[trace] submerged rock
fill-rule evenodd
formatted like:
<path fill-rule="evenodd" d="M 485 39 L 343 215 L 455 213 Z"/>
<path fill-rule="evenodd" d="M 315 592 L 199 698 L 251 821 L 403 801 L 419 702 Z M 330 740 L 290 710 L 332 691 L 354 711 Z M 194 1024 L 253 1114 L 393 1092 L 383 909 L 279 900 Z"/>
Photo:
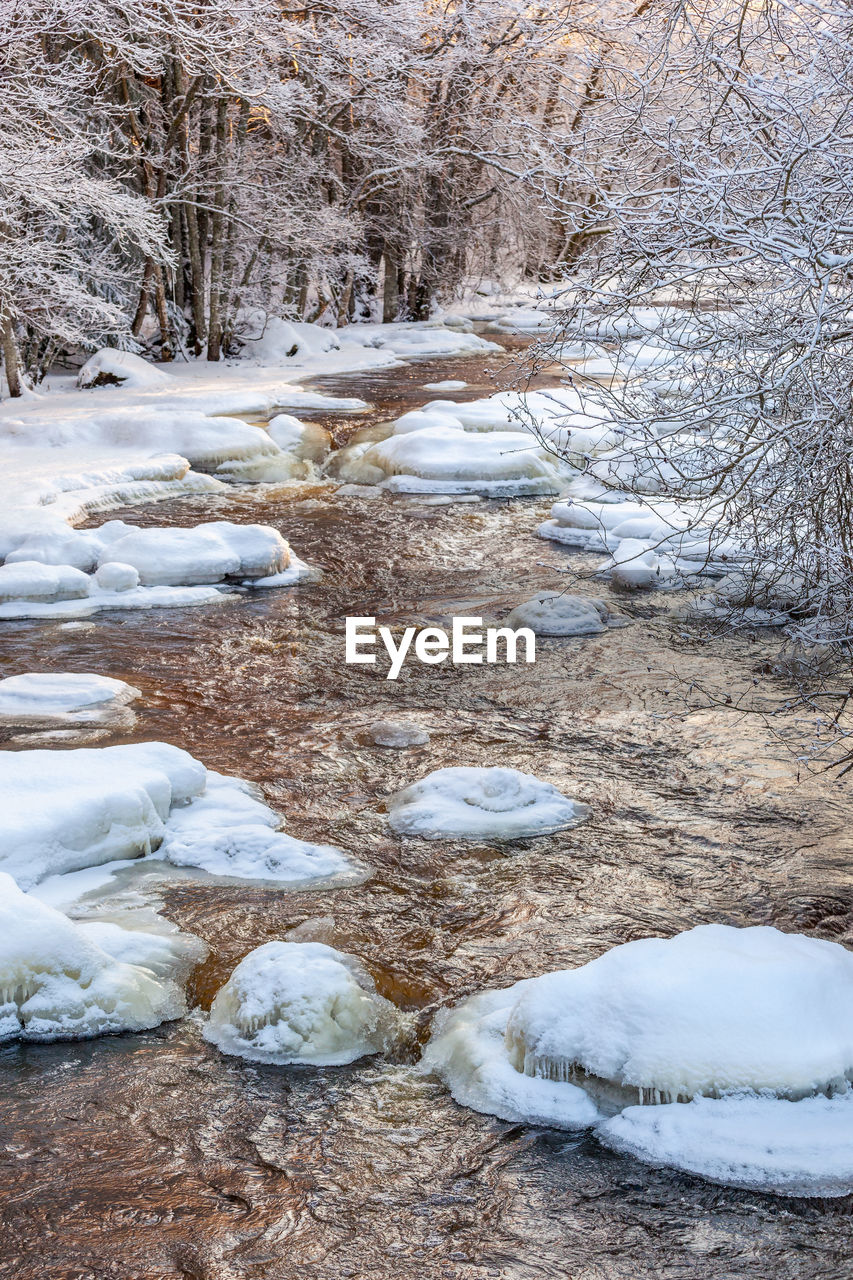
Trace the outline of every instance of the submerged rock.
<path fill-rule="evenodd" d="M 505 841 L 553 833 L 576 825 L 588 816 L 588 807 L 565 796 L 550 784 L 517 770 L 505 768 L 451 767 L 435 771 L 422 780 L 394 794 L 388 801 L 390 826 L 399 833 L 433 839 L 444 838 L 487 839 Z"/>
<path fill-rule="evenodd" d="M 223 1052 L 259 1062 L 277 1064 L 341 1065 L 388 1048 L 399 1025 L 399 1011 L 376 992 L 373 982 L 357 960 L 323 943 L 271 941 L 254 950 L 240 962 L 214 999 L 203 1035 Z"/>
<path fill-rule="evenodd" d="M 373 744 L 384 747 L 401 749 L 429 744 L 430 736 L 428 732 L 418 726 L 404 722 L 394 721 L 380 721 L 373 724 L 368 732 Z"/>
<path fill-rule="evenodd" d="M 628 620 L 618 613 L 610 609 L 606 601 L 597 598 L 556 592 L 543 592 L 513 609 L 507 618 L 505 624 L 514 628 L 529 627 L 535 634 L 545 636 L 578 636 L 604 633 L 608 628 L 628 625 Z"/>

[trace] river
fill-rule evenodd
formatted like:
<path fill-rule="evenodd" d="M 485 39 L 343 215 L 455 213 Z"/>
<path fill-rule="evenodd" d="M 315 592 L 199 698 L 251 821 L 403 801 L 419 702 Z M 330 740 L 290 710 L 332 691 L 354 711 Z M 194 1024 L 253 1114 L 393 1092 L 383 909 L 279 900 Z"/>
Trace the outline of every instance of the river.
<path fill-rule="evenodd" d="M 161 739 L 184 747 L 211 767 L 257 781 L 294 836 L 340 845 L 373 869 L 363 884 L 304 892 L 180 879 L 146 886 L 167 917 L 206 940 L 211 955 L 192 978 L 191 994 L 204 1008 L 242 955 L 295 927 L 362 958 L 383 993 L 411 1015 L 411 1038 L 396 1061 L 366 1060 L 345 1068 L 272 1068 L 220 1056 L 190 1019 L 149 1032 L 74 1044 L 20 1045 L 2 1050 L 0 1274 L 22 1280 L 327 1280 L 398 1277 L 414 1280 L 808 1277 L 849 1274 L 851 1199 L 795 1200 L 735 1191 L 610 1154 L 590 1139 L 507 1124 L 462 1108 L 413 1066 L 435 1010 L 475 990 L 586 962 L 619 942 L 712 921 L 773 925 L 851 944 L 850 805 L 840 784 L 803 768 L 762 722 L 723 706 L 683 714 L 695 688 L 747 689 L 774 649 L 773 637 L 727 637 L 682 621 L 679 592 L 624 596 L 619 603 L 633 625 L 583 640 L 543 640 L 534 665 L 467 667 L 406 665 L 395 683 L 378 667 L 344 665 L 344 617 L 368 614 L 391 626 L 447 622 L 456 613 L 496 621 L 538 589 L 561 587 L 599 562 L 533 536 L 550 503 L 541 499 L 435 505 L 404 496 L 337 496 L 333 485 L 233 488 L 218 498 L 188 498 L 112 513 L 137 524 L 190 524 L 213 517 L 274 525 L 323 576 L 318 581 L 205 608 L 106 615 L 83 627 L 7 623 L 0 639 L 4 675 L 29 670 L 94 671 L 127 680 L 144 692 L 137 727 L 99 742 Z M 383 814 L 386 796 L 437 767 L 500 763 L 535 773 L 593 808 L 590 821 L 571 831 L 509 848 L 394 838 Z M 320 417 L 339 443 L 430 398 L 421 385 L 444 376 L 468 380 L 462 399 L 489 393 L 504 361 L 481 356 L 324 380 L 321 389 L 369 399 L 371 414 Z M 376 719 L 402 716 L 430 730 L 430 745 L 397 752 L 372 745 L 366 731 Z"/>

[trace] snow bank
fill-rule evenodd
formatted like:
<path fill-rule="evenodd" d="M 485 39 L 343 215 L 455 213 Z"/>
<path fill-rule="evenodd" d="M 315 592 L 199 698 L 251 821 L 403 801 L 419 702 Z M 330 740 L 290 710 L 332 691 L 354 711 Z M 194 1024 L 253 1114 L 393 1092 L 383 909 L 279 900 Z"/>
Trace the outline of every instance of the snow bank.
<path fill-rule="evenodd" d="M 507 617 L 506 624 L 514 629 L 529 627 L 536 635 L 551 636 L 578 636 L 604 633 L 610 627 L 619 627 L 627 624 L 627 619 L 610 609 L 606 601 L 597 598 L 568 594 L 561 592 L 544 592 L 516 607 Z"/>
<path fill-rule="evenodd" d="M 399 833 L 433 839 L 442 838 L 486 839 L 504 841 L 549 834 L 574 826 L 585 819 L 589 812 L 586 806 L 566 797 L 550 784 L 531 775 L 509 768 L 452 767 L 435 770 L 424 779 L 394 794 L 388 801 L 390 826 Z"/>
<path fill-rule="evenodd" d="M 556 972 L 468 1000 L 441 1018 L 423 1059 L 425 1068 L 442 1076 L 458 1101 L 504 1118 L 571 1128 L 601 1120 L 601 1141 L 654 1163 L 664 1163 L 722 1181 L 795 1194 L 843 1194 L 853 1188 L 853 1162 L 841 1145 L 853 1122 L 853 1019 L 853 955 L 839 945 L 765 927 L 739 928 L 708 924 L 669 939 L 649 938 L 621 945 L 579 969 Z"/>
<path fill-rule="evenodd" d="M 339 850 L 294 840 L 277 832 L 282 819 L 254 796 L 248 784 L 212 773 L 186 752 L 164 743 L 147 743 L 65 751 L 45 750 L 0 753 L 0 867 L 27 889 L 46 876 L 63 874 L 116 861 L 154 854 L 175 864 L 198 867 L 217 875 L 298 883 L 358 874 Z"/>
<path fill-rule="evenodd" d="M 259 311 L 244 315 L 243 320 L 248 325 L 247 334 L 243 339 L 243 355 L 261 365 L 279 365 L 296 357 L 314 357 L 340 350 L 341 344 L 336 331 L 309 323 L 291 321 Z"/>
<path fill-rule="evenodd" d="M 792 1196 L 844 1196 L 853 1191 L 853 1098 L 846 1094 L 831 1098 L 820 1096 L 796 1101 L 739 1094 L 721 1099 L 695 1098 L 689 1105 L 672 1104 L 655 1107 L 630 1107 L 600 1127 L 596 1135 L 605 1146 L 655 1165 L 664 1165 L 726 1185 Z"/>
<path fill-rule="evenodd" d="M 185 1000 L 175 977 L 189 963 L 203 959 L 204 945 L 184 935 L 161 936 L 127 932 L 115 925 L 75 924 L 59 911 L 23 893 L 10 876 L 0 873 L 0 1042 L 16 1039 L 40 1041 L 86 1038 L 129 1030 L 144 1030 L 179 1017 L 185 1012 Z"/>
<path fill-rule="evenodd" d="M 518 433 L 475 434 L 445 426 L 432 426 L 388 438 L 353 452 L 339 473 L 341 481 L 359 484 L 380 484 L 390 491 L 416 493 L 475 493 L 487 496 L 516 496 L 560 492 L 566 480 L 554 460 L 530 436 Z"/>
<path fill-rule="evenodd" d="M 98 559 L 99 569 L 112 561 L 136 568 L 143 586 L 214 583 L 227 579 L 260 578 L 283 572 L 289 566 L 290 552 L 288 544 L 277 531 L 267 526 L 241 525 L 220 521 L 187 528 L 171 528 L 157 527 L 113 529 Z M 122 522 L 111 522 L 114 527 Z"/>
<path fill-rule="evenodd" d="M 259 1062 L 281 1064 L 341 1065 L 386 1049 L 398 1021 L 397 1009 L 377 994 L 371 978 L 356 960 L 322 943 L 272 941 L 254 950 L 238 965 L 214 999 L 204 1036 L 223 1052 Z"/>
<path fill-rule="evenodd" d="M 0 722 L 11 725 L 104 723 L 123 713 L 128 704 L 141 696 L 139 690 L 122 681 L 94 674 L 56 673 L 27 673 L 0 679 Z"/>
<path fill-rule="evenodd" d="M 167 374 L 139 356 L 132 353 L 112 348 L 103 348 L 88 360 L 79 371 L 76 382 L 78 389 L 106 385 L 121 385 L 128 388 L 141 389 L 161 388 L 170 382 Z"/>

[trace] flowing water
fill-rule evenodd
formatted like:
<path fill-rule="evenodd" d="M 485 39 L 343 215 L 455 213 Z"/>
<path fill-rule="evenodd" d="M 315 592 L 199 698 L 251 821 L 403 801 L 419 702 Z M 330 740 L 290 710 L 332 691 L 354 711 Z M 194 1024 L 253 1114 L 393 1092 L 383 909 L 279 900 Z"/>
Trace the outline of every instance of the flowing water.
<path fill-rule="evenodd" d="M 411 1014 L 413 1040 L 396 1061 L 366 1060 L 344 1068 L 273 1069 L 222 1056 L 202 1039 L 192 1018 L 147 1034 L 2 1051 L 0 1274 L 22 1280 L 172 1280 L 336 1280 L 340 1277 L 445 1280 L 658 1277 L 847 1276 L 852 1200 L 796 1200 L 742 1193 L 609 1154 L 591 1139 L 511 1125 L 463 1109 L 412 1067 L 435 1010 L 473 991 L 588 961 L 619 942 L 712 921 L 773 924 L 852 944 L 849 801 L 839 784 L 804 772 L 763 723 L 722 706 L 685 715 L 692 688 L 748 689 L 772 646 L 765 639 L 716 637 L 679 621 L 676 595 L 624 597 L 632 625 L 596 638 L 540 641 L 535 666 L 406 666 L 396 683 L 384 679 L 387 668 L 344 665 L 344 618 L 366 614 L 395 627 L 473 614 L 493 622 L 538 589 L 560 587 L 597 562 L 532 536 L 549 503 L 538 499 L 433 505 L 407 497 L 341 495 L 321 484 L 235 489 L 216 499 L 182 499 L 117 514 L 136 523 L 188 524 L 213 517 L 273 524 L 323 579 L 206 608 L 106 616 L 79 627 L 7 625 L 0 640 L 3 674 L 39 669 L 99 672 L 128 680 L 144 692 L 137 727 L 99 742 L 160 739 L 183 746 L 214 769 L 256 780 L 295 836 L 337 844 L 370 865 L 373 875 L 359 886 L 304 892 L 181 879 L 150 887 L 168 917 L 206 940 L 211 955 L 194 977 L 190 992 L 203 1008 L 243 954 L 296 926 L 364 959 L 382 993 Z M 592 819 L 574 831 L 508 847 L 395 838 L 383 812 L 388 794 L 433 769 L 452 764 L 503 764 L 535 773 L 592 806 Z M 322 389 L 363 396 L 377 406 L 370 416 L 325 419 L 339 442 L 430 397 L 422 383 L 458 375 L 471 384 L 462 399 L 489 392 L 500 359 L 481 357 L 325 381 Z M 401 751 L 372 746 L 366 730 L 377 719 L 401 716 L 429 729 L 430 745 Z"/>

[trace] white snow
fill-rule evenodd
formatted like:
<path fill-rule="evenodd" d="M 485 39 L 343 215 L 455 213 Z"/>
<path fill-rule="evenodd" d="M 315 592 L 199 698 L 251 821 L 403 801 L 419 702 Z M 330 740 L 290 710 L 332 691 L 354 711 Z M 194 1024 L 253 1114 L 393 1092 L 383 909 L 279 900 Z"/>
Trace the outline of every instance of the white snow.
<path fill-rule="evenodd" d="M 504 841 L 554 833 L 576 825 L 588 815 L 588 807 L 566 797 L 550 784 L 518 770 L 499 767 L 485 768 L 461 766 L 436 770 L 422 780 L 392 795 L 388 800 L 389 824 L 399 834 L 438 838 L 486 839 Z"/>
<path fill-rule="evenodd" d="M 69 565 L 43 564 L 37 561 L 23 559 L 15 562 L 0 565 L 0 602 L 23 601 L 46 603 L 86 597 L 90 591 L 90 582 L 86 574 Z"/>
<path fill-rule="evenodd" d="M 346 855 L 337 848 L 298 840 L 278 830 L 281 818 L 254 795 L 250 786 L 243 781 L 207 771 L 205 792 L 186 807 L 174 809 L 166 825 L 165 836 L 157 855 L 179 866 L 196 867 L 218 876 L 286 882 L 291 885 L 335 878 L 361 878 Z"/>
<path fill-rule="evenodd" d="M 564 592 L 542 592 L 515 608 L 507 617 L 506 624 L 514 629 L 529 627 L 536 635 L 551 636 L 578 636 L 604 633 L 610 627 L 625 626 L 628 620 L 610 609 L 606 601 L 593 597 L 568 594 Z"/>
<path fill-rule="evenodd" d="M 154 855 L 178 865 L 195 866 L 215 875 L 298 883 L 343 876 L 351 880 L 357 873 L 341 850 L 294 840 L 277 832 L 282 819 L 254 795 L 248 784 L 210 772 L 187 752 L 164 743 L 147 743 L 72 750 L 41 750 L 0 753 L 0 867 L 28 889 L 42 879 L 116 861 Z"/>
<path fill-rule="evenodd" d="M 289 565 L 290 551 L 287 543 L 275 529 L 258 525 L 241 525 L 219 521 L 188 528 L 134 528 L 127 526 L 110 538 L 99 557 L 98 566 L 102 567 L 112 561 L 131 566 L 138 571 L 141 584 L 145 586 L 215 583 L 227 578 L 239 579 L 268 577 L 283 572 Z"/>
<path fill-rule="evenodd" d="M 655 1163 L 664 1163 L 721 1181 L 795 1194 L 842 1194 L 853 1188 L 853 1165 L 848 1146 L 853 1127 L 853 955 L 837 944 L 760 926 L 741 929 L 706 924 L 669 939 L 649 938 L 621 945 L 582 967 L 522 981 L 507 989 L 475 996 L 439 1019 L 423 1065 L 443 1077 L 458 1101 L 504 1118 L 571 1128 L 597 1122 L 595 1101 L 605 1114 L 598 1132 L 605 1143 Z M 584 1119 L 579 1093 L 589 1105 Z"/>
<path fill-rule="evenodd" d="M 431 383 L 423 384 L 423 389 L 435 391 L 457 391 L 465 389 L 468 385 L 464 380 L 447 379 L 440 381 Z"/>
<path fill-rule="evenodd" d="M 0 872 L 0 1042 L 18 1038 L 31 1041 L 87 1038 L 109 1033 L 148 1029 L 183 1015 L 186 1001 L 175 979 L 188 963 L 202 959 L 206 949 L 196 940 L 183 935 L 131 933 L 115 925 L 75 924 L 60 912 L 22 892 L 11 877 Z"/>
<path fill-rule="evenodd" d="M 421 1059 L 422 1070 L 442 1077 L 457 1103 L 508 1121 L 549 1125 L 569 1129 L 583 1129 L 594 1125 L 601 1117 L 599 1110 L 587 1093 L 576 1085 L 523 1075 L 514 1068 L 505 1052 L 504 1033 L 508 1016 L 520 992 L 529 984 L 529 980 L 502 991 L 490 991 L 473 996 L 454 1008 L 438 1015 L 431 1038 Z"/>
<path fill-rule="evenodd" d="M 117 384 L 136 389 L 146 389 L 157 388 L 168 384 L 169 379 L 167 374 L 136 354 L 112 348 L 102 348 L 81 367 L 77 377 L 77 387 L 87 388 L 97 385 Z"/>
<path fill-rule="evenodd" d="M 120 680 L 94 674 L 60 673 L 27 673 L 0 679 L 0 722 L 11 724 L 51 723 L 56 724 L 88 724 L 105 722 L 141 695 L 139 690 Z"/>
<path fill-rule="evenodd" d="M 339 476 L 343 481 L 360 484 L 380 484 L 390 491 L 416 493 L 476 493 L 488 496 L 514 496 L 560 492 L 565 481 L 558 465 L 529 435 L 506 432 L 492 434 L 467 432 L 444 425 L 425 427 L 372 444 L 360 452 L 354 450 Z"/>
<path fill-rule="evenodd" d="M 215 997 L 203 1035 L 223 1052 L 263 1063 L 285 1064 L 342 1065 L 386 1048 L 399 1021 L 395 1007 L 377 994 L 371 978 L 355 959 L 323 943 L 273 941 L 260 946 L 243 959 Z"/>
<path fill-rule="evenodd" d="M 689 1104 L 672 1104 L 653 1107 L 631 1106 L 602 1125 L 596 1135 L 605 1146 L 655 1165 L 664 1165 L 727 1185 L 791 1196 L 844 1196 L 853 1191 L 853 1098 L 848 1093 L 832 1098 L 821 1096 L 796 1101 L 745 1094 L 716 1099 L 698 1097 Z"/>

